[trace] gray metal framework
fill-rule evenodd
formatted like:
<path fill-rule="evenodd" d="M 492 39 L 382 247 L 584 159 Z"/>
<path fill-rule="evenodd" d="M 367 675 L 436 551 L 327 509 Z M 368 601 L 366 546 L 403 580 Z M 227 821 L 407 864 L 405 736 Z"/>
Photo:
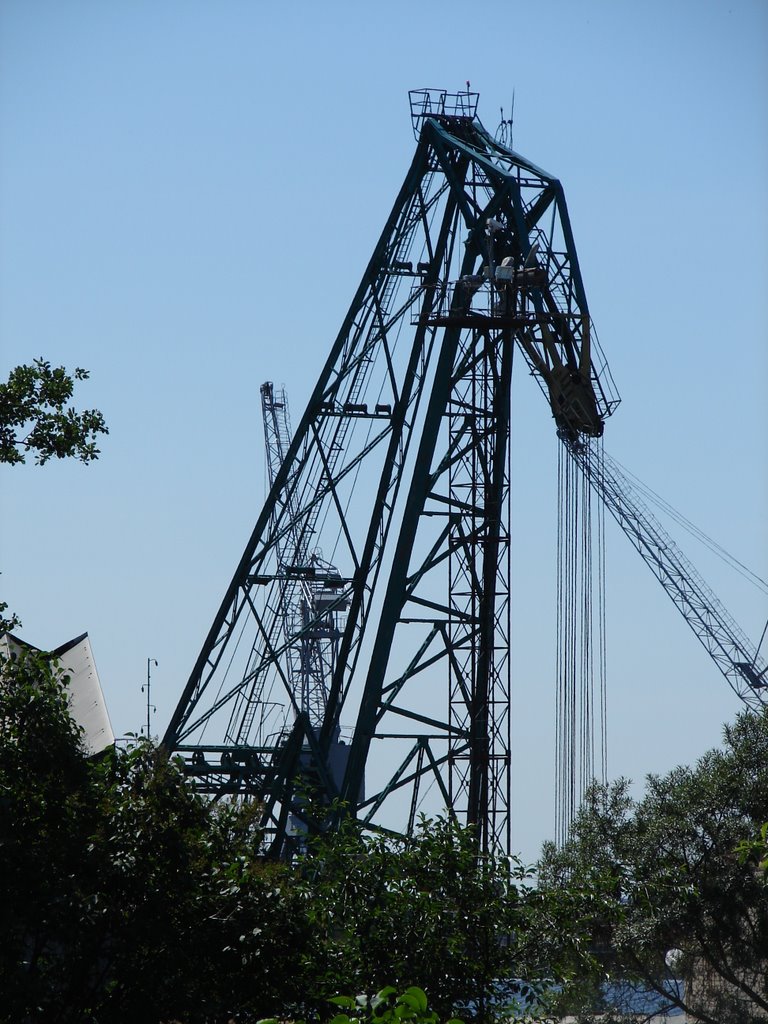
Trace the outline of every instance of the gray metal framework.
<path fill-rule="evenodd" d="M 282 576 L 280 598 L 283 638 L 287 645 L 287 677 L 294 693 L 299 694 L 299 705 L 314 730 L 321 728 L 327 703 L 329 685 L 333 674 L 346 615 L 346 603 L 337 599 L 341 581 L 336 567 L 324 561 L 319 551 L 312 547 L 318 506 L 310 522 L 303 530 L 289 531 L 287 535 L 277 534 L 276 555 L 279 572 Z M 287 398 L 284 388 L 276 393 L 272 382 L 266 382 L 260 386 L 269 482 L 272 487 L 286 456 L 292 435 Z M 256 712 L 262 704 L 255 693 L 247 706 L 247 713 L 238 720 L 237 741 L 251 734 Z M 292 508 L 288 520 L 294 524 L 299 521 L 298 508 Z M 292 637 L 301 637 L 300 642 L 292 642 Z"/>
<path fill-rule="evenodd" d="M 324 807 L 341 807 L 376 827 L 406 831 L 430 788 L 449 812 L 476 826 L 480 847 L 509 849 L 509 446 L 510 383 L 515 345 L 543 388 L 561 434 L 572 439 L 598 436 L 618 401 L 594 336 L 560 182 L 491 137 L 476 118 L 476 94 L 422 90 L 411 94 L 412 119 L 418 142 L 412 163 L 310 399 L 274 475 L 269 494 L 163 739 L 166 748 L 183 756 L 186 771 L 205 792 L 250 794 L 262 802 L 264 823 L 277 855 L 292 845 L 291 821 L 310 829 L 327 825 Z M 290 665 L 331 615 L 340 625 L 323 708 L 309 709 Z M 324 598 L 284 629 L 288 589 Z"/>

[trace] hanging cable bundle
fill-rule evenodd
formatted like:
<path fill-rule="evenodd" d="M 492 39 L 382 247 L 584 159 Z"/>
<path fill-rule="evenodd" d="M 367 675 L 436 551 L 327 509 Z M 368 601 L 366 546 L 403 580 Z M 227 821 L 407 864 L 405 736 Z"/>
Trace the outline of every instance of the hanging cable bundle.
<path fill-rule="evenodd" d="M 562 445 L 558 455 L 557 619 L 557 688 L 555 772 L 555 834 L 558 845 L 565 842 L 572 822 L 589 784 L 596 778 L 607 780 L 606 704 L 604 509 L 600 502 L 594 517 L 589 480 L 578 468 Z M 596 473 L 602 460 L 602 441 L 592 440 L 589 455 L 596 463 Z"/>

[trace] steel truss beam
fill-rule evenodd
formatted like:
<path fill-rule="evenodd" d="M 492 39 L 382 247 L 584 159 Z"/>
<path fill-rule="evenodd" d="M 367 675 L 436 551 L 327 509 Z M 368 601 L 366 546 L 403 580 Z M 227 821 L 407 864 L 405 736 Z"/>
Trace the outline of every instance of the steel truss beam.
<path fill-rule="evenodd" d="M 564 442 L 569 454 L 662 586 L 739 698 L 755 710 L 760 711 L 768 704 L 768 670 L 756 649 L 696 569 L 644 503 L 629 478 L 601 448 L 585 440 L 573 441 L 566 438 Z"/>

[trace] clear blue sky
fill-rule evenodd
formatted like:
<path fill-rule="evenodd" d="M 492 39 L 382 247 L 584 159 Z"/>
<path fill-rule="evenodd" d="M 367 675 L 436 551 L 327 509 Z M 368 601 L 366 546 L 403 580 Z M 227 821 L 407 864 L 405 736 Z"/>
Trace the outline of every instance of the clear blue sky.
<path fill-rule="evenodd" d="M 624 402 L 606 430 L 606 448 L 763 577 L 768 576 L 768 401 L 768 5 L 763 1 L 538 2 L 311 3 L 5 0 L 0 6 L 0 372 L 38 356 L 92 370 L 78 400 L 103 410 L 111 430 L 97 465 L 0 468 L 2 500 L 1 594 L 21 616 L 29 642 L 50 647 L 88 630 L 117 733 L 140 728 L 146 657 L 155 657 L 156 732 L 162 732 L 224 592 L 265 493 L 258 386 L 267 378 L 286 385 L 297 420 L 409 164 L 413 145 L 406 90 L 427 86 L 479 89 L 481 120 L 493 131 L 515 92 L 515 148 L 564 182 L 592 314 Z M 721 724 L 737 712 L 736 698 L 622 535 L 609 531 L 609 770 L 636 778 L 694 758 L 719 740 Z M 552 822 L 556 442 L 546 404 L 531 380 L 515 383 L 515 758 L 515 837 L 526 857 L 534 857 Z M 690 549 L 690 554 L 749 634 L 757 638 L 768 614 L 764 601 Z"/>

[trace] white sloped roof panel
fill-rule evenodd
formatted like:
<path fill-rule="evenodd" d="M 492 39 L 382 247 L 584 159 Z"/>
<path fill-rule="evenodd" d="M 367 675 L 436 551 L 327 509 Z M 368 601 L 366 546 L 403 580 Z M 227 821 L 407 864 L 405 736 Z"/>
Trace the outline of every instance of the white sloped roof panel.
<path fill-rule="evenodd" d="M 88 754 L 97 754 L 114 743 L 114 736 L 88 636 L 85 634 L 55 652 L 62 670 L 71 678 L 68 684 L 72 717 L 84 729 L 83 742 Z"/>
<path fill-rule="evenodd" d="M 67 688 L 70 700 L 70 711 L 73 719 L 83 730 L 83 744 L 88 754 L 93 755 L 99 753 L 114 743 L 114 736 L 87 632 L 52 652 L 52 657 L 56 659 L 63 673 L 69 677 Z M 7 657 L 24 648 L 36 650 L 30 644 L 11 634 L 4 634 L 0 639 L 0 652 Z"/>

